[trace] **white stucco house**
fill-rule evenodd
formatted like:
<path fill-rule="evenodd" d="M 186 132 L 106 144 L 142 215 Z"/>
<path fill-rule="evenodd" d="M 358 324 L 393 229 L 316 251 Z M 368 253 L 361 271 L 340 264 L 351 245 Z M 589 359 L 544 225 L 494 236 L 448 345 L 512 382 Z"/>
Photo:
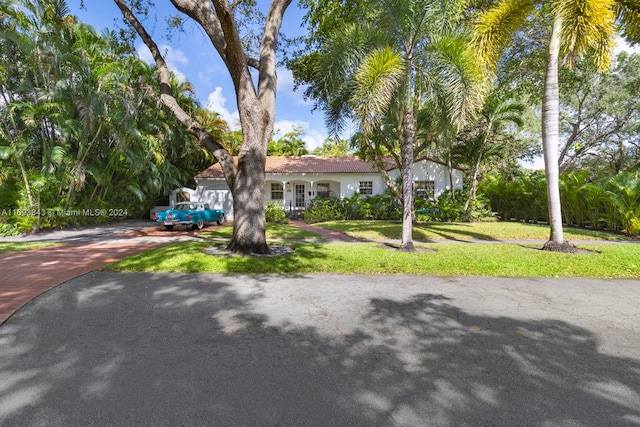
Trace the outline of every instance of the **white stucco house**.
<path fill-rule="evenodd" d="M 320 197 L 351 197 L 358 191 L 362 196 L 384 194 L 386 186 L 378 170 L 368 162 L 353 156 L 300 156 L 296 157 L 278 156 L 267 157 L 265 194 L 266 200 L 281 203 L 287 213 L 304 210 L 313 198 Z M 196 189 L 181 188 L 174 190 L 170 197 L 171 206 L 182 200 L 204 201 L 214 208 L 221 208 L 227 211 L 229 220 L 233 218 L 233 200 L 220 165 L 216 163 L 195 177 Z M 414 188 L 418 197 L 437 197 L 443 192 L 451 188 L 449 173 L 445 164 L 429 159 L 423 159 L 414 164 Z M 463 173 L 458 169 L 453 169 L 453 188 L 457 190 L 462 189 Z M 391 178 L 395 180 L 399 175 L 399 170 L 390 164 L 388 171 Z"/>

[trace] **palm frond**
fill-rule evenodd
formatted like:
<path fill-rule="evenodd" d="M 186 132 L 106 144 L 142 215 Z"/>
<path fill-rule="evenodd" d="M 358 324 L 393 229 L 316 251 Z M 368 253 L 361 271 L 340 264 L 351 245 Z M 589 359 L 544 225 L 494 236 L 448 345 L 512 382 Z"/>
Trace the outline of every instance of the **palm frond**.
<path fill-rule="evenodd" d="M 640 0 L 616 0 L 616 18 L 622 29 L 623 35 L 632 43 L 640 43 Z"/>
<path fill-rule="evenodd" d="M 562 47 L 565 58 L 565 65 L 571 67 L 574 63 L 576 58 L 584 55 L 588 51 L 593 49 L 595 62 L 599 69 L 605 69 L 609 67 L 614 46 L 614 38 L 617 28 L 615 20 L 615 0 L 555 0 L 553 4 L 554 13 L 562 19 L 562 35 L 563 43 Z"/>
<path fill-rule="evenodd" d="M 399 54 L 395 53 L 390 47 L 375 50 L 365 57 L 358 70 L 354 73 L 353 86 L 353 91 L 350 101 L 353 110 L 360 120 L 365 133 L 369 132 L 380 123 L 381 117 L 387 110 L 402 80 L 404 72 L 403 62 Z"/>
<path fill-rule="evenodd" d="M 367 53 L 381 44 L 386 35 L 382 34 L 377 28 L 367 24 L 357 25 L 353 24 L 345 27 L 342 31 L 338 32 L 326 41 L 325 49 L 311 58 L 313 62 L 311 81 L 315 82 L 312 95 L 325 112 L 325 121 L 332 135 L 339 135 L 351 121 L 349 101 L 353 87 L 350 83 L 353 75 L 361 64 Z"/>
<path fill-rule="evenodd" d="M 480 110 L 486 94 L 487 84 L 486 75 L 482 66 L 476 59 L 475 53 L 469 49 L 468 39 L 464 33 L 454 33 L 433 42 L 429 49 L 431 70 L 436 76 L 434 81 L 437 86 L 432 89 L 437 95 L 446 114 L 447 121 L 456 128 L 460 128 Z"/>
<path fill-rule="evenodd" d="M 502 0 L 494 7 L 479 15 L 476 19 L 474 25 L 474 36 L 472 40 L 472 45 L 477 54 L 478 60 L 492 68 L 497 64 L 502 51 L 509 42 L 514 32 L 521 26 L 528 16 L 534 9 L 536 2 L 531 0 Z"/>

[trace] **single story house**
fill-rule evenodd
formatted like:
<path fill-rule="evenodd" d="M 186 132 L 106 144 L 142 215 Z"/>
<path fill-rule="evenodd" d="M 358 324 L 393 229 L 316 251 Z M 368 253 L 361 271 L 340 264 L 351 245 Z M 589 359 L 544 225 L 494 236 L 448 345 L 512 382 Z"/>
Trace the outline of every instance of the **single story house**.
<path fill-rule="evenodd" d="M 266 181 L 265 190 L 266 200 L 281 203 L 288 213 L 304 210 L 313 198 L 322 197 L 352 197 L 357 191 L 362 195 L 376 195 L 384 193 L 386 186 L 377 168 L 370 163 L 354 156 L 273 156 L 266 159 Z M 195 176 L 196 189 L 181 188 L 174 190 L 170 197 L 171 205 L 183 200 L 202 201 L 207 202 L 213 208 L 227 210 L 230 220 L 233 216 L 233 202 L 229 188 L 224 178 L 221 166 L 217 163 Z M 414 163 L 414 188 L 418 197 L 429 197 L 436 198 L 451 187 L 448 168 L 445 164 L 429 159 L 424 159 Z M 462 189 L 463 174 L 460 169 L 453 169 L 453 188 L 457 190 Z M 396 180 L 401 172 L 390 163 L 387 171 L 392 179 Z"/>

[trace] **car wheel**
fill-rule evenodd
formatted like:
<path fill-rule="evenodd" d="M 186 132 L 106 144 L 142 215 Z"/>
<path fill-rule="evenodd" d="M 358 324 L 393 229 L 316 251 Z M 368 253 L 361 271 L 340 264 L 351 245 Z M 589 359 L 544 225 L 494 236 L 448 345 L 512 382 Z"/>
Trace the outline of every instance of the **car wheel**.
<path fill-rule="evenodd" d="M 204 226 L 204 222 L 205 221 L 201 220 L 194 224 L 193 224 L 192 228 L 195 230 L 201 230 Z"/>
<path fill-rule="evenodd" d="M 165 229 L 169 231 L 173 230 L 174 226 L 175 225 L 165 225 Z"/>
<path fill-rule="evenodd" d="M 218 225 L 222 225 L 224 223 L 225 219 L 224 215 L 221 215 L 217 221 L 216 221 Z"/>

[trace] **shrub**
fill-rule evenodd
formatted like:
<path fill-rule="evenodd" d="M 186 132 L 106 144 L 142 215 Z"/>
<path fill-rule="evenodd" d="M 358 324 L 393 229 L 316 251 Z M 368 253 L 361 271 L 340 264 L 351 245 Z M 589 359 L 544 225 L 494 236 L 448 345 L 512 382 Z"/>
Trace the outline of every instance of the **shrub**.
<path fill-rule="evenodd" d="M 268 201 L 266 211 L 266 221 L 273 223 L 286 223 L 288 222 L 283 206 L 279 203 L 271 201 Z"/>
<path fill-rule="evenodd" d="M 341 220 L 346 219 L 343 212 L 344 207 L 341 201 L 336 198 L 329 199 L 314 199 L 303 213 L 303 220 L 308 223 L 313 223 L 336 220 Z"/>
<path fill-rule="evenodd" d="M 625 230 L 626 234 L 627 234 L 632 237 L 635 237 L 640 236 L 640 218 L 634 217 L 629 220 L 629 224 Z"/>
<path fill-rule="evenodd" d="M 15 225 L 7 223 L 0 223 L 0 236 L 11 236 L 15 235 L 20 234 L 20 231 Z"/>
<path fill-rule="evenodd" d="M 613 177 L 590 178 L 588 170 L 576 173 L 561 174 L 561 195 L 563 218 L 565 224 L 583 227 L 589 226 L 594 229 L 605 229 L 615 232 L 623 232 L 631 236 L 637 236 L 640 232 L 640 173 L 633 171 L 623 172 Z M 489 201 L 494 212 L 504 220 L 547 221 L 546 182 L 543 172 L 535 172 L 513 178 L 497 177 L 486 177 L 480 185 L 480 191 Z"/>
<path fill-rule="evenodd" d="M 395 202 L 393 194 L 388 190 L 385 194 L 363 197 L 358 192 L 350 197 L 342 199 L 335 198 L 325 199 L 314 199 L 303 214 L 304 220 L 309 223 L 337 220 L 397 220 L 402 217 L 402 213 L 399 203 Z"/>

